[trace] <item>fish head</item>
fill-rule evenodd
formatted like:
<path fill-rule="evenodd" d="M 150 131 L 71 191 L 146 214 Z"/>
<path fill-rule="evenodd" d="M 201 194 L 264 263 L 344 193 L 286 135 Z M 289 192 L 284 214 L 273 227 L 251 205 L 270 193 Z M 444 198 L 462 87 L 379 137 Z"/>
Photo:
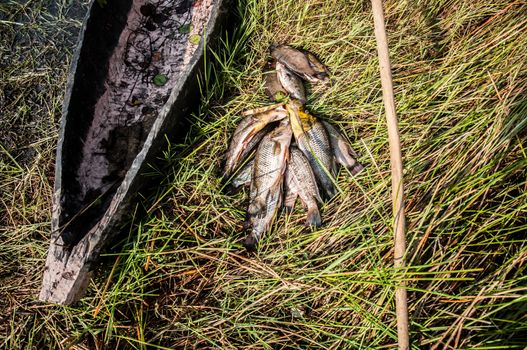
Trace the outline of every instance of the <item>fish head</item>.
<path fill-rule="evenodd" d="M 310 130 L 317 121 L 317 119 L 312 115 L 304 110 L 298 113 L 300 121 L 302 125 L 303 130 L 306 131 Z"/>
<path fill-rule="evenodd" d="M 253 116 L 256 119 L 257 129 L 260 130 L 264 127 L 270 123 L 286 118 L 288 116 L 288 112 L 282 107 L 280 106 L 276 108 L 268 111 L 263 112 Z"/>
<path fill-rule="evenodd" d="M 270 45 L 269 46 L 268 48 L 270 52 L 272 52 L 279 47 L 282 46 L 282 45 L 274 43 Z"/>
<path fill-rule="evenodd" d="M 305 53 L 310 65 L 316 73 L 316 78 L 323 82 L 329 82 L 329 77 L 330 73 L 327 67 L 322 63 L 320 61 L 313 53 L 306 51 L 305 52 Z"/>
<path fill-rule="evenodd" d="M 292 136 L 292 131 L 290 125 L 288 121 L 286 122 L 282 121 L 279 126 L 275 129 L 269 134 L 269 138 L 273 141 L 274 145 L 272 151 L 275 156 L 288 157 L 288 150 L 291 142 Z"/>
<path fill-rule="evenodd" d="M 303 111 L 304 109 L 304 105 L 302 102 L 302 101 L 295 99 L 291 99 L 291 100 L 288 104 L 290 107 L 294 109 L 299 111 Z"/>
<path fill-rule="evenodd" d="M 285 142 L 289 145 L 290 140 L 292 136 L 292 132 L 291 127 L 289 120 L 285 119 L 280 122 L 280 123 L 277 128 L 273 130 L 270 136 L 274 141 L 282 143 Z"/>

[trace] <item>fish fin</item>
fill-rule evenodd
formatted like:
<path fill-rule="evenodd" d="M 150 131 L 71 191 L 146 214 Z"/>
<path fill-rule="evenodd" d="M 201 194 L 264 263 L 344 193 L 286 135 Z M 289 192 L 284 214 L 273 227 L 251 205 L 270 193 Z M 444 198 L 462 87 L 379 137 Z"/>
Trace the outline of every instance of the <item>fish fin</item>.
<path fill-rule="evenodd" d="M 352 175 L 356 175 L 361 172 L 364 168 L 364 167 L 361 163 L 357 162 L 356 162 L 354 166 L 350 169 L 349 169 Z"/>
<path fill-rule="evenodd" d="M 317 186 L 317 190 L 315 194 L 313 196 L 315 199 L 319 204 L 323 204 L 324 203 L 322 197 L 318 188 L 318 184 Z"/>
<path fill-rule="evenodd" d="M 334 152 L 336 161 L 345 167 L 354 175 L 358 174 L 364 167 L 361 163 L 357 161 L 358 156 L 351 146 L 347 142 L 340 145 L 341 146 L 338 152 Z"/>
<path fill-rule="evenodd" d="M 252 216 L 256 216 L 260 213 L 261 213 L 265 210 L 266 202 L 259 198 L 254 199 L 249 205 L 247 213 Z"/>
<path fill-rule="evenodd" d="M 359 156 L 358 154 L 352 147 L 349 143 L 348 141 L 344 141 L 344 137 L 343 136 L 343 140 L 344 144 L 343 147 L 346 153 L 352 158 L 356 160 Z"/>
<path fill-rule="evenodd" d="M 293 212 L 298 195 L 299 194 L 297 194 L 293 192 L 288 192 L 284 201 L 284 209 L 286 213 L 290 213 Z"/>
<path fill-rule="evenodd" d="M 324 198 L 329 200 L 335 196 L 337 192 L 335 187 L 332 182 L 328 179 L 326 180 L 329 180 L 324 182 L 324 184 L 321 180 L 320 184 L 322 189 L 324 193 Z"/>
<path fill-rule="evenodd" d="M 245 221 L 243 223 L 243 228 L 245 231 L 249 229 L 251 226 L 251 220 L 250 215 L 247 214 L 246 217 Z"/>
<path fill-rule="evenodd" d="M 321 225 L 321 218 L 319 210 L 317 206 L 312 206 L 314 207 L 308 208 L 306 219 L 306 223 L 305 221 L 306 226 L 316 227 L 320 227 Z"/>

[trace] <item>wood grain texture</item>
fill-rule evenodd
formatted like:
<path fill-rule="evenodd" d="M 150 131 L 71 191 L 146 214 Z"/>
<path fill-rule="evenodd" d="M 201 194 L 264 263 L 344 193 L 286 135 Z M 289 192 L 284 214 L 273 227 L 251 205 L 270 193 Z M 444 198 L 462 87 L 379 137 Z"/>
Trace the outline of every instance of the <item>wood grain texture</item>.
<path fill-rule="evenodd" d="M 128 0 L 114 0 L 103 9 L 96 0 L 92 0 L 79 40 L 79 46 L 73 59 L 67 86 L 59 135 L 55 173 L 55 187 L 52 218 L 52 232 L 39 300 L 62 304 L 73 304 L 83 295 L 90 280 L 93 263 L 97 261 L 102 250 L 111 241 L 131 215 L 134 196 L 148 180 L 144 176 L 149 162 L 154 162 L 166 142 L 164 135 L 174 133 L 193 104 L 197 104 L 199 100 L 197 73 L 203 66 L 203 56 L 205 49 L 219 32 L 220 24 L 227 15 L 225 0 L 210 0 L 201 2 L 185 11 L 193 11 L 191 21 L 193 28 L 202 28 L 199 41 L 185 40 L 176 45 L 186 56 L 181 61 L 178 76 L 169 81 L 170 86 L 165 101 L 156 112 L 155 118 L 145 133 L 145 139 L 130 160 L 129 166 L 122 169 L 122 176 L 109 194 L 105 189 L 101 190 L 107 197 L 95 216 L 74 225 L 75 216 L 82 216 L 86 209 L 71 208 L 82 188 L 75 171 L 79 168 L 82 145 L 94 118 L 95 102 L 104 95 L 104 85 L 109 78 L 109 62 L 117 45 L 119 35 L 106 35 L 107 43 L 101 44 L 101 31 L 107 31 L 106 23 L 125 22 L 117 28 L 125 33 L 124 27 L 131 23 L 130 19 L 139 13 L 132 8 L 145 4 L 143 0 L 135 0 L 132 5 Z M 101 55 L 93 56 L 93 49 L 104 50 Z M 73 229 L 71 236 L 63 235 L 65 229 Z M 172 26 L 167 28 L 177 33 L 180 28 Z M 149 83 L 145 88 L 160 89 Z M 125 18 L 114 22 L 112 18 Z"/>

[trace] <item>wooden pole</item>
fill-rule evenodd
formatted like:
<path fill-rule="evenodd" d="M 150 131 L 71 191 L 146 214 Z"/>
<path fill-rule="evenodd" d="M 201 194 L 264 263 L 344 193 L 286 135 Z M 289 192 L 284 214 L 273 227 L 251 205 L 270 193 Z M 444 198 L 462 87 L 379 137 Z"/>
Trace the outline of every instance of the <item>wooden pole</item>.
<path fill-rule="evenodd" d="M 403 270 L 405 266 L 405 254 L 406 248 L 404 203 L 403 172 L 401 149 L 395 105 L 390 61 L 385 28 L 382 0 L 372 0 L 372 5 L 377 46 L 379 60 L 382 89 L 388 130 L 391 164 L 392 186 L 392 195 L 394 219 L 394 266 L 396 270 Z M 408 312 L 407 303 L 407 295 L 404 283 L 401 281 L 395 292 L 396 310 L 399 349 L 404 350 L 409 349 Z M 398 277 L 403 274 L 397 274 Z"/>

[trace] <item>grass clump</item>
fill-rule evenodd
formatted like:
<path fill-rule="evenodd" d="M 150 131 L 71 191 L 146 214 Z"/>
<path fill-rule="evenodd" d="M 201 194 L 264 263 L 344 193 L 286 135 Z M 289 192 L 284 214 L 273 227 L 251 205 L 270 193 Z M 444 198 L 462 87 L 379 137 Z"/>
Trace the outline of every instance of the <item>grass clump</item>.
<path fill-rule="evenodd" d="M 228 349 L 313 348 L 344 349 L 393 347 L 396 342 L 393 290 L 400 282 L 392 269 L 392 247 L 389 156 L 370 7 L 360 1 L 334 3 L 325 1 L 249 0 L 238 6 L 240 23 L 215 51 L 209 52 L 201 86 L 203 98 L 200 112 L 192 116 L 193 127 L 184 143 L 170 146 L 152 174 L 165 180 L 141 202 L 149 215 L 136 219 L 123 242 L 107 254 L 86 297 L 74 308 L 34 305 L 48 237 L 53 149 L 56 117 L 44 127 L 48 140 L 35 146 L 40 159 L 24 163 L 15 144 L 2 146 L 1 155 L 3 238 L 2 263 L 9 267 L 2 274 L 2 345 L 9 348 L 217 348 Z M 526 136 L 527 42 L 523 2 L 452 1 L 385 2 L 385 7 L 405 164 L 409 254 L 408 283 L 412 348 L 457 349 L 524 348 L 527 344 L 525 259 L 527 251 L 523 234 L 527 228 Z M 246 195 L 223 195 L 219 175 L 221 158 L 244 109 L 269 103 L 263 92 L 262 71 L 271 43 L 287 43 L 316 52 L 334 73 L 332 87 L 311 86 L 308 107 L 317 115 L 345 128 L 368 168 L 355 178 L 342 173 L 339 178 L 340 195 L 322 207 L 323 226 L 314 233 L 304 230 L 300 212 L 279 219 L 255 256 L 246 254 L 240 245 Z M 59 111 L 61 87 L 40 92 L 28 88 L 15 93 L 1 113 L 19 119 L 31 102 L 40 124 L 50 116 L 42 106 L 53 97 L 52 117 Z M 2 66 L 3 81 L 25 77 L 39 71 L 30 61 Z M 22 118 L 5 129 L 13 131 L 16 125 L 37 131 Z M 17 27 L 4 11 L 6 33 Z M 43 15 L 32 22 L 38 29 L 46 23 Z M 53 84 L 39 76 L 33 76 L 34 82 Z M 62 64 L 57 74 L 64 82 L 65 68 Z M 17 8 L 13 2 L 1 9 Z"/>

